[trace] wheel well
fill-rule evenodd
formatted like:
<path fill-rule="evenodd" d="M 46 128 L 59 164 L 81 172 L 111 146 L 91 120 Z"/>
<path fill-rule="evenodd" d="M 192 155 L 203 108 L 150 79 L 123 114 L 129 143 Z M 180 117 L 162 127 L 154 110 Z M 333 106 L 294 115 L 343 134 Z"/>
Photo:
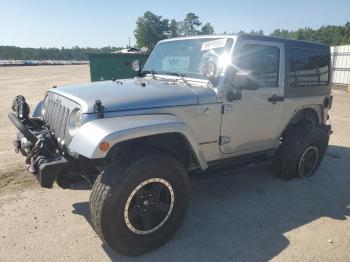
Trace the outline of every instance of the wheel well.
<path fill-rule="evenodd" d="M 282 137 L 290 130 L 297 125 L 305 123 L 309 123 L 315 126 L 320 124 L 320 120 L 318 114 L 316 110 L 312 108 L 302 108 L 304 109 L 298 111 L 292 118 L 282 133 L 281 136 Z"/>
<path fill-rule="evenodd" d="M 117 154 L 121 152 L 126 152 L 131 154 L 136 151 L 138 151 L 142 148 L 155 148 L 166 152 L 172 155 L 179 161 L 187 168 L 192 165 L 198 165 L 198 162 L 192 150 L 191 146 L 183 135 L 178 133 L 166 133 L 164 134 L 160 134 L 137 138 L 121 142 L 113 146 L 109 152 L 107 157 Z"/>
<path fill-rule="evenodd" d="M 304 108 L 296 113 L 293 117 L 288 124 L 287 128 L 291 126 L 292 125 L 300 124 L 301 123 L 310 123 L 314 126 L 318 125 L 320 122 L 320 120 L 318 114 L 315 109 L 311 108 Z"/>

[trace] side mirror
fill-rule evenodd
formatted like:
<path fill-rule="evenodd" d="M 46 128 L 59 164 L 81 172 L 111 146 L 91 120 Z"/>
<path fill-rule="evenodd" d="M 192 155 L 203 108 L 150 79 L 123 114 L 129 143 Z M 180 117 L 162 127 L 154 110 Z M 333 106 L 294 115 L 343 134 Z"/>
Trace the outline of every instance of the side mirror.
<path fill-rule="evenodd" d="M 259 88 L 259 84 L 254 78 L 253 74 L 250 72 L 251 73 L 241 72 L 237 72 L 234 79 L 235 84 L 241 89 L 244 90 L 256 90 Z"/>
<path fill-rule="evenodd" d="M 142 70 L 141 64 L 139 60 L 134 60 L 131 65 L 132 69 L 136 72 L 138 73 L 138 76 L 141 72 L 141 68 Z"/>

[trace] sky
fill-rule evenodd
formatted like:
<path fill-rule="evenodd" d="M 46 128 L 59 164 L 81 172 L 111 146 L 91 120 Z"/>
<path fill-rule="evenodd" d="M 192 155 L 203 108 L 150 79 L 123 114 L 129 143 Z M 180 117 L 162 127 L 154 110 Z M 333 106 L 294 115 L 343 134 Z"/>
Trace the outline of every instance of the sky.
<path fill-rule="evenodd" d="M 83 47 L 126 46 L 130 38 L 132 46 L 135 42 L 133 32 L 136 26 L 137 17 L 142 16 L 147 10 L 169 19 L 183 20 L 188 12 L 192 12 L 199 16 L 202 23 L 210 22 L 214 27 L 216 33 L 261 30 L 267 35 L 277 28 L 293 30 L 303 27 L 318 28 L 323 25 L 343 25 L 350 20 L 350 0 L 295 0 L 291 1 L 275 0 L 223 0 L 211 1 L 203 0 L 199 1 L 179 0 L 172 1 L 160 0 L 150 0 L 146 1 L 138 0 L 125 1 L 105 0 L 0 0 L 0 45 L 13 45 L 23 47 L 66 47 L 79 46 Z"/>

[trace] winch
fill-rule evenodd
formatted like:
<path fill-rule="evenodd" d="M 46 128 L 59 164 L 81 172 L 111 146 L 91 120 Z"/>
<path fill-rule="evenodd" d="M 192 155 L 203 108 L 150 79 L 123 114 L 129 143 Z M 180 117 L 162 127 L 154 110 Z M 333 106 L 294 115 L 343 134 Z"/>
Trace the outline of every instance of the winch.
<path fill-rule="evenodd" d="M 58 172 L 62 170 L 61 168 L 57 169 L 57 166 L 64 167 L 68 164 L 67 160 L 57 152 L 58 145 L 56 140 L 50 130 L 45 124 L 41 118 L 29 118 L 30 108 L 23 96 L 19 95 L 14 98 L 11 108 L 13 112 L 9 113 L 9 118 L 16 127 L 20 131 L 17 135 L 17 139 L 13 143 L 16 153 L 21 152 L 26 158 L 25 162 L 27 166 L 28 171 L 33 174 L 38 175 L 38 179 L 43 187 L 51 187 Z M 50 170 L 50 174 L 44 176 L 44 170 Z"/>

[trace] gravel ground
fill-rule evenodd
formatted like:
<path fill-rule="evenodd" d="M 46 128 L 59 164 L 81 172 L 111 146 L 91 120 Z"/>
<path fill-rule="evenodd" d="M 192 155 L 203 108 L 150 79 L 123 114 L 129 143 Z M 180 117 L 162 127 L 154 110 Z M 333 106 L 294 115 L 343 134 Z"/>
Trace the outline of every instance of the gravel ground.
<path fill-rule="evenodd" d="M 7 117 L 13 98 L 17 95 L 24 95 L 29 103 L 32 110 L 34 110 L 36 104 L 44 97 L 46 90 L 56 85 L 58 86 L 67 84 L 82 83 L 90 81 L 89 69 L 89 65 L 76 65 L 70 66 L 44 66 L 4 67 L 0 67 L 0 157 L 1 161 L 0 166 L 0 196 L 7 194 L 12 191 L 16 192 L 24 190 L 28 188 L 36 188 L 38 187 L 33 178 L 28 175 L 23 164 L 23 157 L 14 154 L 14 150 L 11 144 L 15 138 L 16 130 Z"/>
<path fill-rule="evenodd" d="M 303 180 L 281 181 L 273 177 L 270 167 L 258 168 L 243 171 L 214 179 L 192 179 L 192 203 L 185 222 L 173 239 L 160 248 L 148 254 L 134 258 L 120 256 L 104 246 L 93 230 L 90 223 L 88 205 L 89 189 L 84 183 L 75 185 L 74 190 L 63 190 L 56 187 L 51 190 L 42 189 L 37 186 L 35 181 L 25 170 L 22 157 L 14 155 L 10 143 L 16 131 L 10 125 L 6 115 L 12 99 L 16 94 L 25 94 L 32 106 L 44 93 L 47 88 L 56 85 L 89 81 L 88 66 L 62 66 L 44 67 L 26 67 L 0 68 L 0 158 L 0 257 L 0 261 L 111 261 L 261 261 L 350 261 L 350 171 L 350 95 L 342 91 L 334 91 L 334 104 L 331 114 L 334 133 L 331 138 L 330 145 L 321 167 L 311 179 Z"/>

